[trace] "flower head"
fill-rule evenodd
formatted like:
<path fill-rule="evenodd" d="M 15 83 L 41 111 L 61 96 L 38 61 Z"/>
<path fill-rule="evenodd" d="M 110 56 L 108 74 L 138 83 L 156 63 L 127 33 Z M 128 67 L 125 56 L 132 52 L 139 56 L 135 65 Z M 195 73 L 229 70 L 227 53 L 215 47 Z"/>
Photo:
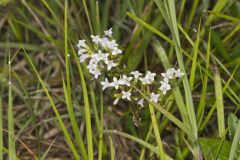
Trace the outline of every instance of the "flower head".
<path fill-rule="evenodd" d="M 131 101 L 130 95 L 131 97 L 131 92 L 130 91 L 124 92 L 126 91 L 122 91 L 122 99 L 126 99 L 130 101 Z"/>
<path fill-rule="evenodd" d="M 88 51 L 84 48 L 80 48 L 78 51 L 78 55 L 80 55 L 86 53 Z"/>
<path fill-rule="evenodd" d="M 168 71 L 165 73 L 161 73 L 161 74 L 164 78 L 165 79 L 172 79 L 174 75 L 174 71 L 170 70 L 166 70 Z"/>
<path fill-rule="evenodd" d="M 138 71 L 134 71 L 129 74 L 133 75 L 135 79 L 137 79 L 143 74 Z"/>
<path fill-rule="evenodd" d="M 117 64 L 112 61 L 114 60 L 109 60 L 111 61 L 105 61 L 105 62 L 107 65 L 107 70 L 111 70 L 112 68 L 117 66 Z"/>
<path fill-rule="evenodd" d="M 156 94 L 152 92 L 150 96 L 150 101 L 156 103 L 157 103 L 159 98 L 160 94 Z"/>
<path fill-rule="evenodd" d="M 178 77 L 179 78 L 183 76 L 185 74 L 179 70 L 181 69 L 177 69 L 176 71 L 175 69 L 175 77 Z"/>
<path fill-rule="evenodd" d="M 164 81 L 160 81 L 161 85 L 159 89 L 163 92 L 164 96 L 165 95 L 167 91 L 171 89 L 171 86 L 167 83 L 169 82 Z"/>
<path fill-rule="evenodd" d="M 88 57 L 89 59 L 89 55 L 87 54 L 81 54 L 79 58 L 80 63 L 83 63 Z"/>
<path fill-rule="evenodd" d="M 155 75 L 156 77 L 156 73 L 152 73 L 149 71 L 147 71 L 147 73 L 144 78 L 139 78 L 139 79 L 142 83 L 143 84 L 151 84 L 154 80 Z"/>
<path fill-rule="evenodd" d="M 112 55 L 115 55 L 122 54 L 122 50 L 118 49 L 120 48 L 114 47 L 112 53 Z"/>
<path fill-rule="evenodd" d="M 105 81 L 102 81 L 101 84 L 103 86 L 103 90 L 105 90 L 107 88 L 112 86 L 112 83 L 109 82 L 107 78 L 105 78 Z"/>
<path fill-rule="evenodd" d="M 115 76 L 113 79 L 112 86 L 116 88 L 114 89 L 118 89 L 119 87 L 119 82 Z"/>
<path fill-rule="evenodd" d="M 77 45 L 77 46 L 80 50 L 81 47 L 85 48 L 86 47 L 86 43 L 84 42 L 87 40 L 79 40 L 79 41 Z"/>
<path fill-rule="evenodd" d="M 100 37 L 98 36 L 91 35 L 92 41 L 97 44 L 101 41 Z"/>
<path fill-rule="evenodd" d="M 104 31 L 104 35 L 110 37 L 112 37 L 112 32 L 113 34 L 112 29 L 111 27 L 109 30 Z"/>
<path fill-rule="evenodd" d="M 125 75 L 123 75 L 121 79 L 120 77 L 119 83 L 122 85 L 125 85 L 130 86 L 130 82 L 133 78 L 132 77 L 128 77 Z"/>

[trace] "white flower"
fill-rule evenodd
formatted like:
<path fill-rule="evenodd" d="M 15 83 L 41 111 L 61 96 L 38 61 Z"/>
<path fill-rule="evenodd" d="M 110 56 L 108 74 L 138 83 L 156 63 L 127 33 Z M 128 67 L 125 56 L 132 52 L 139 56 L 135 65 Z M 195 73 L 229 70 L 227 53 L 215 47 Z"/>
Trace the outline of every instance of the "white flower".
<path fill-rule="evenodd" d="M 98 36 L 91 35 L 92 41 L 97 44 L 101 41 L 100 37 Z"/>
<path fill-rule="evenodd" d="M 101 55 L 99 53 L 94 53 L 91 57 L 93 62 L 94 61 L 96 63 L 100 61 L 101 59 Z"/>
<path fill-rule="evenodd" d="M 78 55 L 85 54 L 83 53 L 87 52 L 87 50 L 83 48 L 80 48 L 78 51 Z"/>
<path fill-rule="evenodd" d="M 161 85 L 159 89 L 163 92 L 164 96 L 165 95 L 167 91 L 171 89 L 171 86 L 167 83 L 169 82 L 164 81 L 160 81 Z"/>
<path fill-rule="evenodd" d="M 107 62 L 105 61 L 106 65 L 107 63 L 107 70 L 111 70 L 111 68 L 117 66 L 116 62 L 115 64 L 112 60 L 108 61 Z"/>
<path fill-rule="evenodd" d="M 130 82 L 133 78 L 132 77 L 128 77 L 125 75 L 123 75 L 121 79 L 120 77 L 119 84 L 124 85 L 130 86 Z"/>
<path fill-rule="evenodd" d="M 103 85 L 103 90 L 105 90 L 107 88 L 112 86 L 112 83 L 109 83 L 108 79 L 106 77 L 104 82 L 103 80 L 101 83 L 102 87 Z"/>
<path fill-rule="evenodd" d="M 156 76 L 156 73 L 152 73 L 149 71 L 147 71 L 146 77 L 150 82 L 150 83 L 154 81 L 154 77 Z"/>
<path fill-rule="evenodd" d="M 100 70 L 96 69 L 97 70 L 93 70 L 95 71 L 91 73 L 94 74 L 96 80 L 98 77 L 98 76 L 102 75 L 101 74 Z"/>
<path fill-rule="evenodd" d="M 107 48 L 112 49 L 110 50 L 115 50 L 113 49 L 117 48 L 118 44 L 117 45 L 116 40 L 114 40 L 108 41 L 110 40 L 106 41 Z"/>
<path fill-rule="evenodd" d="M 119 87 L 119 82 L 115 76 L 113 79 L 112 86 L 116 88 L 114 89 L 118 89 Z"/>
<path fill-rule="evenodd" d="M 85 61 L 89 56 L 88 54 L 81 54 L 79 58 L 80 62 L 81 63 Z"/>
<path fill-rule="evenodd" d="M 77 45 L 78 48 L 82 48 L 81 47 L 85 48 L 86 47 L 86 43 L 84 42 L 87 40 L 79 40 L 78 44 Z"/>
<path fill-rule="evenodd" d="M 97 70 L 97 66 L 96 62 L 92 59 L 88 62 L 90 63 L 87 65 L 87 69 L 88 68 L 90 73 L 95 73 L 95 70 Z"/>
<path fill-rule="evenodd" d="M 175 72 L 175 77 L 178 77 L 179 78 L 183 76 L 184 74 L 184 73 L 180 71 L 180 69 L 176 70 L 175 70 L 174 74 Z"/>
<path fill-rule="evenodd" d="M 116 98 L 113 103 L 113 105 L 116 105 L 118 102 L 120 98 Z"/>
<path fill-rule="evenodd" d="M 144 77 L 145 78 L 140 78 L 138 79 L 142 82 L 143 86 L 145 84 L 149 84 L 149 80 Z"/>
<path fill-rule="evenodd" d="M 108 46 L 109 40 L 107 37 L 102 37 L 104 38 L 100 38 L 99 42 L 102 47 L 104 48 Z"/>
<path fill-rule="evenodd" d="M 149 71 L 147 71 L 147 73 L 144 78 L 139 78 L 143 85 L 144 84 L 151 84 L 154 80 L 155 75 L 156 77 L 156 73 L 152 73 Z"/>
<path fill-rule="evenodd" d="M 101 76 L 101 73 L 99 69 L 97 68 L 97 64 L 92 60 L 94 59 L 91 59 L 88 65 L 87 66 L 88 70 L 89 68 L 89 72 L 95 76 L 95 79 L 97 79 L 100 74 Z"/>
<path fill-rule="evenodd" d="M 126 99 L 130 101 L 131 101 L 130 95 L 131 97 L 131 92 L 130 91 L 124 92 L 126 91 L 122 91 L 122 99 Z"/>
<path fill-rule="evenodd" d="M 174 75 L 175 71 L 175 69 L 173 68 L 171 68 L 167 70 L 166 73 L 161 73 L 162 76 L 166 79 L 172 79 Z"/>
<path fill-rule="evenodd" d="M 108 60 L 109 53 L 102 53 L 102 51 L 100 49 L 98 52 L 99 56 L 99 59 L 104 61 L 106 63 Z"/>
<path fill-rule="evenodd" d="M 108 30 L 104 31 L 104 35 L 110 37 L 112 37 L 112 28 L 111 28 Z"/>
<path fill-rule="evenodd" d="M 156 94 L 152 92 L 150 96 L 150 101 L 156 103 L 157 103 L 159 98 L 160 94 Z"/>
<path fill-rule="evenodd" d="M 144 104 L 144 99 L 142 98 L 136 103 L 139 105 L 143 107 L 144 107 L 143 102 Z"/>
<path fill-rule="evenodd" d="M 135 79 L 137 79 L 143 74 L 138 71 L 132 71 L 134 72 L 129 73 L 133 75 Z"/>
<path fill-rule="evenodd" d="M 112 52 L 112 56 L 113 55 L 121 54 L 122 52 L 122 50 L 118 49 L 120 48 L 114 47 Z"/>

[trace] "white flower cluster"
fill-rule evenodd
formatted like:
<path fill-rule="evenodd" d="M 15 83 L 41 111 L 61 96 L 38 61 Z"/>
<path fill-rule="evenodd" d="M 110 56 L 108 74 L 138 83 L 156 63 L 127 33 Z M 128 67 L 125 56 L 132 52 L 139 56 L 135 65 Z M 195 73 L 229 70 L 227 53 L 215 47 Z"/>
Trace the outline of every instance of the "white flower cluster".
<path fill-rule="evenodd" d="M 90 73 L 97 79 L 102 73 L 101 71 L 107 70 L 110 71 L 110 70 L 118 65 L 117 59 L 117 55 L 122 54 L 122 50 L 118 48 L 118 44 L 115 42 L 117 41 L 112 38 L 112 28 L 104 32 L 104 36 L 103 37 L 92 35 L 91 36 L 93 44 L 93 46 L 88 45 L 86 44 L 86 40 L 79 40 L 78 45 L 77 43 L 79 59 L 81 63 L 86 62 L 84 61 L 88 60 L 88 64 L 87 66 L 89 73 Z"/>
<path fill-rule="evenodd" d="M 159 85 L 157 82 L 155 77 L 157 76 L 156 73 L 153 73 L 149 71 L 148 70 L 144 77 L 143 74 L 138 71 L 134 71 L 130 73 L 131 76 L 122 75 L 118 80 L 116 77 L 113 77 L 113 81 L 111 83 L 106 77 L 104 82 L 103 80 L 101 83 L 102 86 L 104 91 L 107 88 L 112 87 L 116 89 L 117 90 L 121 90 L 121 94 L 118 94 L 117 98 L 114 102 L 114 104 L 116 104 L 120 98 L 130 101 L 133 100 L 138 102 L 136 103 L 142 106 L 143 106 L 144 101 L 142 98 L 138 98 L 139 96 L 132 86 L 134 85 L 137 86 L 141 86 L 138 88 L 143 88 L 144 90 L 144 86 L 153 85 L 153 89 L 157 85 Z M 160 81 L 160 86 L 158 91 L 156 92 L 158 93 L 151 92 L 150 96 L 150 100 L 156 104 L 159 100 L 160 94 L 164 95 L 171 89 L 171 85 L 169 84 L 169 80 L 182 77 L 185 74 L 180 71 L 180 69 L 171 68 L 166 71 L 166 73 L 162 73 L 160 78 L 164 81 Z"/>
<path fill-rule="evenodd" d="M 88 71 L 97 79 L 102 75 L 104 71 L 107 71 L 109 78 L 113 77 L 111 82 L 107 77 L 104 81 L 100 82 L 104 91 L 107 88 L 114 88 L 119 92 L 113 96 L 117 97 L 113 104 L 116 105 L 120 99 L 124 99 L 130 101 L 135 101 L 137 105 L 144 106 L 144 99 L 140 95 L 133 87 L 134 85 L 149 96 L 151 102 L 158 103 L 161 95 L 165 95 L 172 88 L 169 82 L 173 79 L 180 78 L 185 74 L 178 69 L 172 68 L 168 69 L 165 73 L 161 73 L 161 75 L 147 71 L 145 75 L 138 71 L 134 71 L 127 75 L 123 74 L 118 77 L 116 76 L 111 76 L 111 72 L 116 71 L 117 75 L 119 75 L 119 70 L 109 71 L 118 66 L 120 58 L 122 51 L 118 46 L 117 42 L 112 37 L 112 29 L 104 31 L 104 36 L 101 37 L 97 35 L 91 35 L 92 42 L 89 46 L 85 40 L 79 40 L 78 45 L 77 43 L 79 59 L 81 63 L 86 62 Z"/>

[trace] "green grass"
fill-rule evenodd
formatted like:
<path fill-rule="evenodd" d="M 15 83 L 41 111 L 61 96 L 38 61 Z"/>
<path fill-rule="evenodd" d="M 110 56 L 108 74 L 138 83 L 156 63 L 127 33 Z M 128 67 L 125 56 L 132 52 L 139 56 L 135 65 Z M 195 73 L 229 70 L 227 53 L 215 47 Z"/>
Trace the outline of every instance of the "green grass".
<path fill-rule="evenodd" d="M 202 155 L 205 159 L 238 159 L 240 147 L 239 143 L 240 73 L 239 69 L 240 55 L 239 33 L 240 29 L 240 2 L 236 0 L 202 1 L 198 0 L 189 1 L 161 0 L 119 0 L 113 1 L 85 0 L 45 1 L 22 0 L 18 1 L 8 0 L 0 0 L 0 146 L 0 160 L 7 159 L 66 159 L 100 160 L 109 159 L 136 159 L 140 160 L 155 159 L 193 159 L 200 160 Z M 161 102 L 157 104 L 151 103 L 149 97 L 137 87 L 133 87 L 145 100 L 145 107 L 141 108 L 135 104 L 122 100 L 114 107 L 114 93 L 110 90 L 102 91 L 99 81 L 93 80 L 88 72 L 85 64 L 79 64 L 76 45 L 79 39 L 85 39 L 89 44 L 91 40 L 90 35 L 103 35 L 103 30 L 113 28 L 113 36 L 124 52 L 120 65 L 125 67 L 115 73 L 109 73 L 106 77 L 117 76 L 123 73 L 127 74 L 134 70 L 138 70 L 144 73 L 148 70 L 160 74 L 170 68 L 180 68 L 185 74 L 183 78 L 172 82 L 172 89 L 166 97 L 161 96 Z"/>

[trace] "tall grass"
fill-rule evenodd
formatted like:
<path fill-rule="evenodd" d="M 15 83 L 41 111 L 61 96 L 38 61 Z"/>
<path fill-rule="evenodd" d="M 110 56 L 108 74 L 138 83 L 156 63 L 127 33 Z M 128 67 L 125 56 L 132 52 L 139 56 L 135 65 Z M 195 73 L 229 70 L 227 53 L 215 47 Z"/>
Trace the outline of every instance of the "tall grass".
<path fill-rule="evenodd" d="M 195 1 L 154 0 L 150 1 L 140 0 L 113 1 L 109 0 L 102 1 L 92 0 L 50 1 L 42 0 L 38 2 L 25 0 L 17 1 L 6 1 L 0 1 L 0 58 L 0 160 L 5 159 L 46 159 L 55 157 L 62 159 L 82 159 L 86 160 L 121 159 L 129 158 L 142 160 L 147 159 L 199 159 L 212 157 L 232 160 L 239 157 L 239 109 L 240 105 L 239 90 L 240 86 L 238 65 L 240 61 L 239 50 L 240 46 L 238 33 L 240 29 L 239 8 L 240 2 L 233 0 L 221 0 L 215 2 L 194 0 Z M 103 31 L 112 27 L 115 38 L 124 52 L 120 65 L 126 64 L 124 70 L 119 70 L 119 74 L 126 73 L 136 70 L 143 72 L 149 70 L 158 74 L 172 67 L 179 68 L 186 74 L 181 80 L 174 80 L 172 91 L 158 104 L 151 103 L 149 97 L 138 88 L 133 87 L 145 100 L 147 105 L 140 110 L 136 104 L 120 101 L 117 106 L 112 105 L 115 95 L 110 91 L 103 91 L 99 83 L 92 79 L 86 68 L 85 64 L 80 64 L 75 46 L 79 39 L 85 39 L 91 43 L 90 35 L 103 35 Z M 7 135 L 8 141 L 3 140 Z M 51 130 L 58 130 L 53 134 Z M 52 134 L 50 138 L 46 137 Z"/>

